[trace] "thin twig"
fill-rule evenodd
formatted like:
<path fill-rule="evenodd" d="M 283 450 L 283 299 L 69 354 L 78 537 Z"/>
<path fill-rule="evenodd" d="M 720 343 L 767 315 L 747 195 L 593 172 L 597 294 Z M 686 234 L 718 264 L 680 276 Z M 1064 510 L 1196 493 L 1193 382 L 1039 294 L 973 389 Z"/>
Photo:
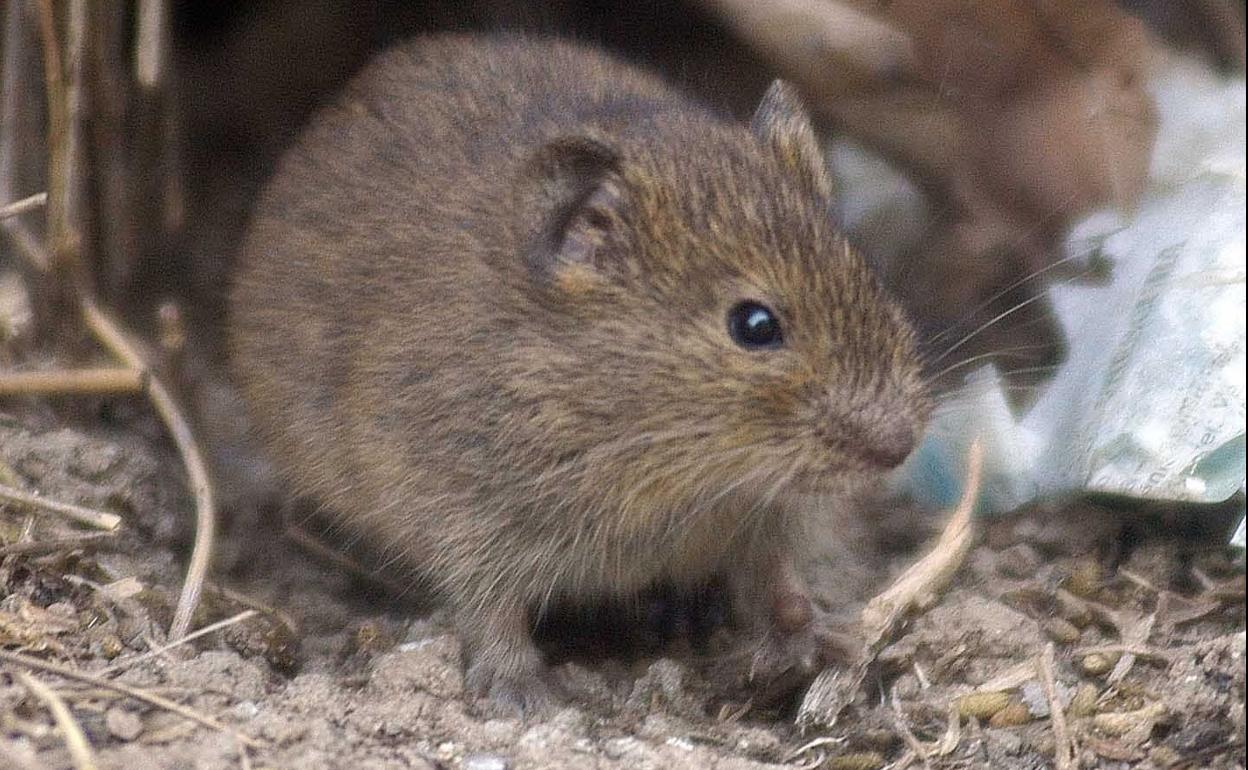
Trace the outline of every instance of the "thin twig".
<path fill-rule="evenodd" d="M 215 719 L 181 704 L 125 684 L 109 680 L 59 664 L 7 651 L 0 651 L 0 660 L 42 671 L 118 692 L 175 714 L 206 727 L 234 736 L 243 744 L 255 748 L 261 748 L 264 743 L 232 729 Z"/>
<path fill-rule="evenodd" d="M 118 515 L 99 511 L 73 504 L 50 500 L 0 483 L 0 499 L 50 511 L 87 525 L 110 532 L 116 530 L 122 522 L 122 518 Z"/>
<path fill-rule="evenodd" d="M 253 770 L 253 765 L 249 756 L 247 747 L 240 742 L 236 737 L 236 749 L 238 753 L 240 770 Z"/>
<path fill-rule="evenodd" d="M 166 3 L 162 0 L 139 0 L 137 43 L 134 52 L 134 68 L 137 81 L 144 89 L 153 89 L 160 86 L 164 78 L 165 63 L 167 59 L 168 31 L 166 20 Z"/>
<path fill-rule="evenodd" d="M 233 616 L 201 628 L 178 639 L 132 657 L 119 660 L 95 673 L 100 675 L 109 674 L 126 669 L 142 661 L 164 654 L 170 650 L 204 636 L 235 624 L 240 623 L 260 614 L 257 610 L 248 609 Z"/>
<path fill-rule="evenodd" d="M 921 742 L 906 723 L 901 708 L 895 687 L 891 694 L 892 720 L 896 731 L 913 755 L 923 763 L 925 768 L 931 769 L 930 749 Z"/>
<path fill-rule="evenodd" d="M 961 566 L 974 541 L 973 513 L 980 490 L 982 474 L 982 446 L 977 439 L 968 451 L 967 472 L 963 494 L 936 545 L 892 583 L 886 590 L 870 601 L 860 615 L 865 641 L 855 660 L 847 667 L 830 667 L 821 672 L 810 686 L 799 707 L 795 721 L 802 731 L 817 725 L 827 728 L 834 724 L 861 686 L 877 655 L 908 613 L 930 607 Z"/>
<path fill-rule="evenodd" d="M 929 607 L 961 566 L 973 543 L 975 534 L 973 512 L 979 494 L 983 456 L 982 445 L 977 441 L 972 444 L 968 456 L 968 467 L 963 495 L 938 541 L 931 551 L 909 568 L 885 591 L 872 599 L 862 613 L 864 630 L 868 639 L 876 642 L 888 635 L 906 613 L 916 609 L 921 610 Z"/>
<path fill-rule="evenodd" d="M 1134 649 L 1146 646 L 1156 621 L 1156 612 L 1144 616 L 1133 615 L 1128 616 L 1130 621 L 1121 628 L 1121 642 L 1125 650 L 1106 679 L 1107 683 L 1112 686 L 1116 685 L 1124 679 L 1134 665 L 1136 658 Z"/>
<path fill-rule="evenodd" d="M 64 151 L 65 114 L 60 107 L 65 101 L 65 89 L 60 45 L 55 22 L 55 11 L 53 0 L 41 0 L 38 4 L 38 18 L 43 46 L 45 86 L 47 91 L 48 111 L 48 148 L 51 159 L 49 166 L 55 170 L 59 164 L 58 155 Z M 52 201 L 58 201 L 63 192 L 56 187 L 63 183 L 63 176 L 54 173 L 49 175 L 50 187 L 49 193 Z M 53 205 L 48 217 L 61 216 L 63 206 Z"/>
<path fill-rule="evenodd" d="M 1038 663 L 1038 671 L 1045 694 L 1049 703 L 1052 729 L 1054 734 L 1055 748 L 1055 770 L 1075 770 L 1073 747 L 1063 706 L 1057 692 L 1055 672 L 1055 645 L 1051 642 L 1046 645 Z"/>
<path fill-rule="evenodd" d="M 41 555 L 46 553 L 65 552 L 114 540 L 115 532 L 101 532 L 75 537 L 50 540 L 20 542 L 0 547 L 0 559 L 12 555 Z"/>
<path fill-rule="evenodd" d="M 40 192 L 6 205 L 0 206 L 0 221 L 5 220 L 10 218 L 44 206 L 48 197 L 46 192 Z"/>
<path fill-rule="evenodd" d="M 147 392 L 150 400 L 173 438 L 187 471 L 189 483 L 196 502 L 196 533 L 190 561 L 169 634 L 170 639 L 176 640 L 187 633 L 202 590 L 211 560 L 216 530 L 216 513 L 214 496 L 206 463 L 188 423 L 171 393 L 160 379 L 151 374 L 138 344 L 130 339 L 90 297 L 84 295 L 81 301 L 83 316 L 89 328 L 105 347 L 130 367 L 148 374 Z"/>
<path fill-rule="evenodd" d="M 205 592 L 228 601 L 256 611 L 262 615 L 276 620 L 287 628 L 294 635 L 299 635 L 299 623 L 290 615 L 284 611 L 238 591 L 208 581 L 205 585 Z"/>
<path fill-rule="evenodd" d="M 1170 654 L 1163 650 L 1140 645 L 1120 644 L 1108 644 L 1076 648 L 1072 652 L 1073 656 L 1080 657 L 1096 654 L 1105 655 L 1131 655 L 1138 658 L 1168 665 L 1172 664 L 1173 660 Z"/>
<path fill-rule="evenodd" d="M 78 369 L 20 372 L 0 372 L 0 397 L 18 395 L 81 395 L 138 393 L 144 389 L 147 377 L 141 370 L 122 367 L 99 367 Z"/>
<path fill-rule="evenodd" d="M 78 770 L 96 770 L 97 766 L 90 745 L 83 732 L 65 703 L 54 690 L 25 672 L 17 672 L 17 679 L 30 693 L 44 702 L 61 732 L 74 766 Z"/>

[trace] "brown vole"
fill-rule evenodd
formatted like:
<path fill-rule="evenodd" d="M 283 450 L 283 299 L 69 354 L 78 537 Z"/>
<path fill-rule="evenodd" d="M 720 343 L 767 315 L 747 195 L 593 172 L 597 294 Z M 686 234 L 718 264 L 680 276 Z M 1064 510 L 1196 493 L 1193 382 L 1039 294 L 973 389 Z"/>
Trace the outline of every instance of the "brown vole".
<path fill-rule="evenodd" d="M 784 501 L 793 492 L 846 491 L 900 463 L 915 443 L 928 409 L 909 327 L 829 217 L 831 185 L 812 130 L 792 90 L 777 82 L 766 95 L 750 128 L 732 124 L 628 65 L 574 44 L 518 38 L 441 37 L 415 40 L 382 54 L 318 115 L 280 163 L 254 214 L 232 298 L 230 329 L 233 363 L 262 439 L 295 491 L 315 498 L 340 516 L 344 526 L 426 575 L 448 599 L 463 636 L 470 689 L 526 708 L 547 697 L 542 661 L 530 638 L 529 617 L 553 600 L 628 595 L 658 582 L 681 586 L 726 573 L 743 603 L 772 602 L 778 628 L 764 634 L 762 649 L 783 649 L 809 625 L 809 606 L 792 570 L 792 543 L 800 524 Z"/>

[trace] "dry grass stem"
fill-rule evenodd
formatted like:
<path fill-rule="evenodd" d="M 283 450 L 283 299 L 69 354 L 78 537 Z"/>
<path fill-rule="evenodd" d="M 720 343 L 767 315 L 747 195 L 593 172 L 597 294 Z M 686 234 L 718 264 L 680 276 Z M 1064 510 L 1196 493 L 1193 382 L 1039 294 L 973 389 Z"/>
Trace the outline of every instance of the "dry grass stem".
<path fill-rule="evenodd" d="M 40 192 L 9 204 L 0 206 L 0 220 L 4 220 L 44 206 L 48 197 L 46 192 Z"/>
<path fill-rule="evenodd" d="M 353 558 L 324 544 L 314 536 L 301 529 L 299 525 L 286 520 L 283 531 L 284 536 L 308 552 L 314 557 L 325 560 L 334 566 L 364 579 L 374 582 L 397 595 L 403 595 L 405 586 L 383 575 L 380 570 L 369 569 Z"/>
<path fill-rule="evenodd" d="M 50 500 L 37 495 L 31 494 L 4 484 L 0 484 L 0 500 L 12 502 L 49 511 L 90 526 L 110 532 L 116 530 L 122 522 L 122 518 L 118 515 L 99 511 L 73 504 Z"/>
<path fill-rule="evenodd" d="M 1156 622 L 1156 612 L 1145 616 L 1133 615 L 1124 619 L 1124 626 L 1120 629 L 1123 654 L 1107 678 L 1107 682 L 1111 685 L 1115 685 L 1123 680 L 1135 663 L 1136 657 L 1135 650 L 1146 646 Z"/>
<path fill-rule="evenodd" d="M 166 17 L 166 0 L 139 0 L 137 42 L 134 53 L 134 68 L 137 81 L 144 89 L 153 89 L 160 86 L 165 70 L 164 65 L 167 55 L 168 39 Z"/>
<path fill-rule="evenodd" d="M 781 761 L 787 764 L 800 757 L 809 753 L 815 749 L 827 746 L 831 746 L 840 745 L 846 742 L 844 738 L 825 736 L 816 738 L 789 752 Z"/>
<path fill-rule="evenodd" d="M 866 640 L 857 660 L 849 667 L 828 668 L 819 674 L 808 689 L 799 708 L 795 721 L 803 730 L 817 725 L 830 729 L 858 690 L 875 658 L 907 613 L 930 607 L 961 566 L 972 546 L 975 534 L 973 512 L 980 490 L 982 475 L 982 445 L 976 440 L 969 449 L 967 472 L 963 495 L 937 543 L 932 550 L 906 571 L 887 589 L 869 602 L 862 614 L 863 634 Z"/>
<path fill-rule="evenodd" d="M 1012 666 L 978 687 L 974 692 L 1003 692 L 1017 689 L 1027 682 L 1034 680 L 1038 677 L 1034 661 L 1026 661 Z"/>
<path fill-rule="evenodd" d="M 41 555 L 49 553 L 66 552 L 80 548 L 93 546 L 114 540 L 115 532 L 102 532 L 89 534 L 78 537 L 39 541 L 20 542 L 0 547 L 0 559 L 12 555 Z"/>
<path fill-rule="evenodd" d="M 1052 729 L 1055 743 L 1055 770 L 1075 770 L 1074 757 L 1075 753 L 1064 710 L 1056 688 L 1055 661 L 1055 646 L 1051 641 L 1046 646 L 1038 662 L 1038 673 L 1050 708 Z"/>
<path fill-rule="evenodd" d="M 138 663 L 151 658 L 162 655 L 175 648 L 204 636 L 245 621 L 260 614 L 257 610 L 248 609 L 233 616 L 201 628 L 178 639 L 147 651 L 138 655 L 120 660 L 96 672 L 100 675 L 109 674 L 124 670 Z"/>
<path fill-rule="evenodd" d="M 196 534 L 189 564 L 169 634 L 170 638 L 176 640 L 187 633 L 201 594 L 211 560 L 216 530 L 216 511 L 214 497 L 206 462 L 187 421 L 172 394 L 159 378 L 148 374 L 147 392 L 150 400 L 173 438 L 187 471 L 190 486 L 196 502 Z M 149 370 L 139 344 L 134 341 L 91 299 L 84 296 L 82 300 L 83 316 L 89 328 L 105 347 L 129 367 L 145 372 Z"/>
<path fill-rule="evenodd" d="M 217 731 L 229 734 L 248 747 L 259 748 L 263 746 L 261 742 L 234 730 L 213 718 L 181 704 L 140 689 L 106 679 L 62 665 L 16 653 L 0 651 L 0 660 L 32 669 L 43 671 L 98 687 L 115 691 L 178 715 L 188 720 Z"/>
<path fill-rule="evenodd" d="M 1134 657 L 1166 665 L 1170 665 L 1173 661 L 1171 655 L 1163 650 L 1138 645 L 1116 644 L 1109 644 L 1076 648 L 1072 653 L 1077 657 L 1096 654 L 1105 655 L 1130 655 Z"/>
<path fill-rule="evenodd" d="M 976 441 L 968 453 L 968 469 L 963 495 L 937 543 L 929 553 L 908 569 L 885 591 L 871 600 L 862 613 L 864 631 L 873 646 L 890 633 L 905 614 L 916 610 L 920 611 L 930 607 L 961 566 L 973 543 L 975 533 L 973 513 L 980 489 L 982 470 L 982 446 Z"/>
<path fill-rule="evenodd" d="M 63 277 L 71 277 L 83 319 L 95 338 L 129 367 L 147 375 L 147 395 L 172 436 L 183 460 L 196 503 L 196 533 L 192 554 L 169 634 L 175 639 L 186 634 L 199 599 L 211 559 L 216 525 L 215 505 L 206 463 L 187 422 L 170 391 L 159 378 L 153 377 L 139 345 L 102 311 L 85 281 L 82 251 L 82 182 L 84 178 L 83 127 L 85 119 L 84 96 L 87 8 L 84 0 L 70 1 L 67 14 L 68 74 L 65 68 L 57 35 L 53 0 L 39 0 L 39 14 L 45 54 L 45 76 L 49 109 L 49 231 L 53 246 L 54 269 Z"/>
<path fill-rule="evenodd" d="M 211 594 L 247 608 L 255 610 L 261 614 L 276 620 L 285 626 L 293 633 L 298 634 L 299 625 L 295 619 L 285 611 L 269 605 L 252 597 L 224 586 L 217 585 L 211 582 L 206 584 L 205 589 Z"/>
<path fill-rule="evenodd" d="M 0 397 L 19 395 L 82 395 L 132 393 L 142 392 L 146 383 L 146 375 L 141 370 L 119 367 L 94 368 L 22 372 L 0 372 Z"/>
<path fill-rule="evenodd" d="M 907 724 L 901 711 L 899 702 L 895 690 L 892 697 L 893 724 L 898 734 L 906 745 L 912 758 L 922 761 L 925 768 L 931 769 L 930 750 L 920 741 Z M 902 766 L 907 766 L 913 760 L 908 757 L 903 757 L 898 764 Z"/>
<path fill-rule="evenodd" d="M 61 733 L 75 770 L 96 770 L 97 766 L 89 743 L 85 735 L 65 703 L 55 691 L 35 678 L 23 672 L 18 672 L 16 678 L 31 694 L 43 701 L 51 714 Z"/>

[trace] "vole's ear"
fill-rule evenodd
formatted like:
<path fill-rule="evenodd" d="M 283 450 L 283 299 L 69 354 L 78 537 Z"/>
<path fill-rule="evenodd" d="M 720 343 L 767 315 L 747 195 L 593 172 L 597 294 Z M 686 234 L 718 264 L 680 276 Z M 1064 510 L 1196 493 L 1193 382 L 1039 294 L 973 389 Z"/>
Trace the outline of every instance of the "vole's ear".
<path fill-rule="evenodd" d="M 752 129 L 759 138 L 776 153 L 783 165 L 809 185 L 816 194 L 830 201 L 833 193 L 833 184 L 816 134 L 807 114 L 800 95 L 792 85 L 782 80 L 775 80 L 767 90 L 753 116 Z"/>
<path fill-rule="evenodd" d="M 537 228 L 531 235 L 528 257 L 531 268 L 539 275 L 550 278 L 569 270 L 582 275 L 586 269 L 597 272 L 604 268 L 604 247 L 620 225 L 624 200 L 623 185 L 618 172 L 619 156 L 613 149 L 593 139 L 573 137 L 556 139 L 543 146 L 530 162 L 527 172 L 527 212 L 537 212 L 536 221 L 528 224 Z"/>

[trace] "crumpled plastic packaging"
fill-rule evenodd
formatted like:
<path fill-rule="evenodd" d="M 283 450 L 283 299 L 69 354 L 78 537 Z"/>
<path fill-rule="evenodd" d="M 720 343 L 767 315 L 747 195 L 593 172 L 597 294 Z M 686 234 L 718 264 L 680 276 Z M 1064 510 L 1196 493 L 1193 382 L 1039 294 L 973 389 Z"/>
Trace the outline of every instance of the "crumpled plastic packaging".
<path fill-rule="evenodd" d="M 988 366 L 970 375 L 953 407 L 943 409 L 925 442 L 895 479 L 896 485 L 924 503 L 945 507 L 958 497 L 966 450 L 976 435 L 985 443 L 986 481 L 980 507 L 984 512 L 1007 511 L 1034 499 L 1067 493 L 1096 492 L 1144 499 L 1205 503 L 1223 502 L 1245 487 L 1245 82 L 1220 79 L 1191 64 L 1175 62 L 1152 79 L 1161 120 L 1148 188 L 1129 219 L 1110 211 L 1095 214 L 1074 227 L 1066 243 L 1068 255 L 1106 260 L 1112 272 L 1104 285 L 1053 285 L 1050 295 L 1067 336 L 1070 354 L 1024 415 L 1012 414 L 994 369 Z M 1242 519 L 1236 541 L 1244 545 Z"/>

